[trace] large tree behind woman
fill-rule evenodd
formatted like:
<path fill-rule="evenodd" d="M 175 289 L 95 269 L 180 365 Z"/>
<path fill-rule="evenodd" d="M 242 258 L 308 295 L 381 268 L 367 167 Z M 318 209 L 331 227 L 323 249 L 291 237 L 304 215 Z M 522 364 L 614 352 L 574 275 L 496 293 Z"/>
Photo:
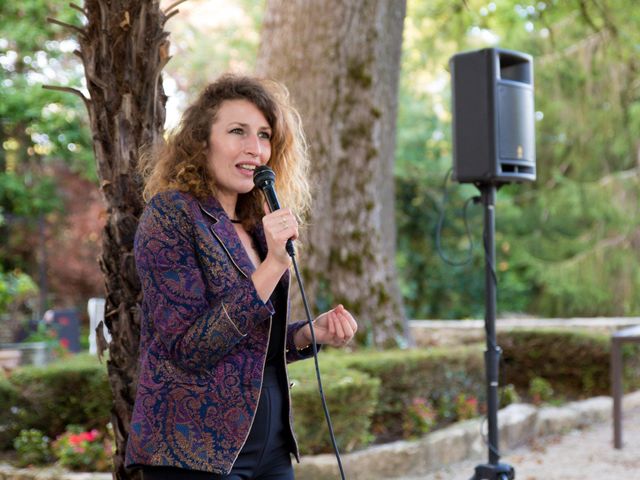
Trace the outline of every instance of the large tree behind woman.
<path fill-rule="evenodd" d="M 393 201 L 393 170 L 399 69 L 403 24 L 406 7 L 405 1 L 369 0 L 268 0 L 257 66 L 258 73 L 282 81 L 288 88 L 302 116 L 312 159 L 311 181 L 314 186 L 314 207 L 309 219 L 309 230 L 305 237 L 304 274 L 310 299 L 345 304 L 361 322 L 360 339 L 379 346 L 392 346 L 408 336 L 395 271 L 395 229 Z"/>

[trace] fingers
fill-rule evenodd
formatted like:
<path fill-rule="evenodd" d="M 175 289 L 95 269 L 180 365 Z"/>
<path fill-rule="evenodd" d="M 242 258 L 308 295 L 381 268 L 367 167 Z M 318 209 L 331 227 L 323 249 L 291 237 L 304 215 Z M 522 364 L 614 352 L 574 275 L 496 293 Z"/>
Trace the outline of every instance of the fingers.
<path fill-rule="evenodd" d="M 298 223 L 290 208 L 280 209 L 265 215 L 262 220 L 268 251 L 266 261 L 273 259 L 280 264 L 290 264 L 290 258 L 285 248 L 286 243 L 290 239 L 295 241 L 298 237 Z"/>
<path fill-rule="evenodd" d="M 357 324 L 352 315 L 341 305 L 339 305 L 330 312 L 336 329 L 335 335 L 338 345 L 344 345 L 352 339 L 357 330 Z"/>
<path fill-rule="evenodd" d="M 263 218 L 263 224 L 265 228 L 265 232 L 269 232 L 274 238 L 283 239 L 298 239 L 298 223 L 296 218 L 290 209 L 286 208 L 287 209 L 280 209 L 270 213 L 267 213 Z M 264 208 L 267 208 L 266 203 Z"/>
<path fill-rule="evenodd" d="M 356 333 L 358 328 L 357 323 L 353 317 L 342 305 L 337 305 L 340 310 L 341 315 L 343 315 L 351 330 L 354 335 Z"/>
<path fill-rule="evenodd" d="M 332 337 L 335 337 L 336 332 L 335 321 L 334 316 L 332 311 L 330 311 L 327 316 L 328 330 Z"/>
<path fill-rule="evenodd" d="M 330 318 L 332 316 L 335 327 L 335 336 L 339 342 L 343 342 L 347 341 L 350 337 L 348 337 L 344 327 L 343 320 L 340 314 L 334 309 L 330 314 Z"/>

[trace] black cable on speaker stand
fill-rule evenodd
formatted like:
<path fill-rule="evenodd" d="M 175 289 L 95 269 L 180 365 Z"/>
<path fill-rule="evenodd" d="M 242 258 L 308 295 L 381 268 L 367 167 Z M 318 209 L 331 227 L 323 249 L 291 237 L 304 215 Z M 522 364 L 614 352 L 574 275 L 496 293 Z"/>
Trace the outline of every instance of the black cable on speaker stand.
<path fill-rule="evenodd" d="M 497 297 L 497 277 L 495 269 L 495 206 L 496 188 L 495 184 L 479 184 L 478 187 L 481 193 L 481 201 L 484 207 L 484 231 L 483 235 L 485 256 L 485 319 L 486 341 L 485 361 L 487 398 L 488 439 L 488 463 L 476 466 L 474 475 L 470 480 L 511 480 L 515 478 L 515 471 L 511 465 L 500 463 L 498 419 L 498 395 L 499 363 L 501 351 L 496 342 L 496 330 L 495 326 Z"/>

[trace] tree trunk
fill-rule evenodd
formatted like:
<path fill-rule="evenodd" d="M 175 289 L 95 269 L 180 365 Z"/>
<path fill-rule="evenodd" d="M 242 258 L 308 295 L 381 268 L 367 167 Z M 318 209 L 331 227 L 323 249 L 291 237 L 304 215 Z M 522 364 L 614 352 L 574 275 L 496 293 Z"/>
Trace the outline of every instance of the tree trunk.
<path fill-rule="evenodd" d="M 343 303 L 360 320 L 359 340 L 379 346 L 394 346 L 404 337 L 409 340 L 402 308 L 395 269 L 395 224 L 393 210 L 393 172 L 399 67 L 406 1 L 368 0 L 268 0 L 257 67 L 258 73 L 282 81 L 288 88 L 302 116 L 310 148 L 312 163 L 311 180 L 314 187 L 314 203 L 305 237 L 304 276 L 311 302 Z"/>
<path fill-rule="evenodd" d="M 105 322 L 113 338 L 109 346 L 108 373 L 114 399 L 112 418 L 117 450 L 114 457 L 115 479 L 133 478 L 124 470 L 124 455 L 137 383 L 137 372 L 140 320 L 138 307 L 141 291 L 133 257 L 133 239 L 143 207 L 140 177 L 135 173 L 139 147 L 156 141 L 163 132 L 166 97 L 162 88 L 161 71 L 168 60 L 168 35 L 164 30 L 164 23 L 169 16 L 160 11 L 158 0 L 86 0 L 84 8 L 88 20 L 79 35 L 80 49 L 79 55 L 83 61 L 90 98 L 86 102 L 88 110 L 101 189 L 107 204 L 107 215 L 100 266 L 104 274 L 107 292 Z M 101 333 L 101 324 L 97 330 Z"/>

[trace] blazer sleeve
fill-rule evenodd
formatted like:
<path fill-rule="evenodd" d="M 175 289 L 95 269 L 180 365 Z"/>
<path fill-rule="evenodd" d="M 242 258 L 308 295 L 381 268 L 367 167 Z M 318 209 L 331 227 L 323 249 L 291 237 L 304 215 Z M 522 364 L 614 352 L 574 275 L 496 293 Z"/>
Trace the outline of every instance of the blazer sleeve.
<path fill-rule="evenodd" d="M 294 334 L 308 322 L 306 321 L 300 321 L 287 325 L 286 352 L 286 361 L 288 363 L 313 357 L 313 348 L 310 344 L 308 347 L 298 350 L 294 342 Z M 317 344 L 317 350 L 320 351 L 322 344 Z"/>
<path fill-rule="evenodd" d="M 172 360 L 183 368 L 196 372 L 211 368 L 256 326 L 274 314 L 270 301 L 266 305 L 260 298 L 251 279 L 239 276 L 237 284 L 225 290 L 221 296 L 207 300 L 205 281 L 196 256 L 192 232 L 194 227 L 187 210 L 186 204 L 174 198 L 167 202 L 157 195 L 148 205 L 141 218 L 135 240 L 135 250 L 136 264 L 142 285 L 147 321 L 153 322 L 154 330 L 165 346 Z"/>

